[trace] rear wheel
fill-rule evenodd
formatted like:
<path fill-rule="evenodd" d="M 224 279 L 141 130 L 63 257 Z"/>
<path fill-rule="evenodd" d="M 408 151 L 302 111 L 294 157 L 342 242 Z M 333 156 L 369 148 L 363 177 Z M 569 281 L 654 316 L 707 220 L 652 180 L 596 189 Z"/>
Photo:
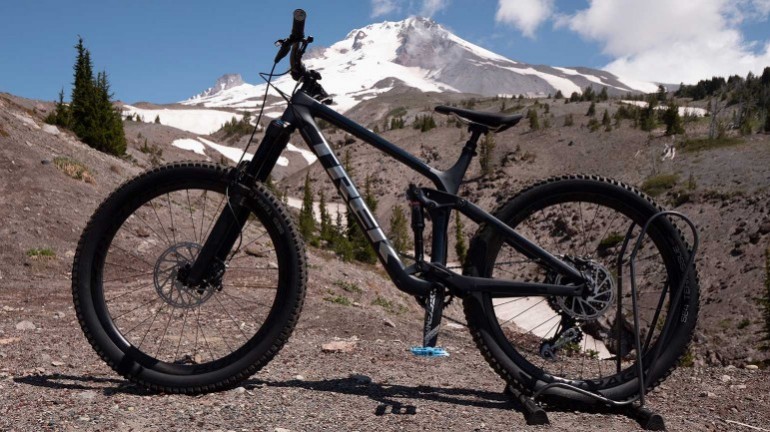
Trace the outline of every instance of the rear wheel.
<path fill-rule="evenodd" d="M 630 399 L 638 393 L 635 341 L 628 266 L 624 264 L 622 279 L 618 281 L 617 262 L 623 240 L 629 227 L 634 224 L 633 239 L 640 234 L 641 228 L 659 209 L 645 197 L 630 187 L 601 178 L 572 177 L 549 180 L 524 191 L 496 211 L 496 217 L 551 253 L 572 264 L 591 280 L 591 292 L 583 297 L 522 297 L 494 298 L 485 294 L 466 299 L 464 305 L 468 322 L 476 342 L 489 362 L 502 377 L 525 392 L 533 392 L 549 383 L 564 382 L 618 400 Z M 687 272 L 685 268 L 689 252 L 678 230 L 666 218 L 659 218 L 649 229 L 638 256 L 636 266 L 643 362 L 649 368 L 651 354 L 659 344 L 663 344 L 662 354 L 649 376 L 649 387 L 654 387 L 674 368 L 690 341 L 698 310 L 698 287 L 695 272 Z M 487 277 L 562 284 L 561 278 L 547 268 L 525 257 L 503 242 L 494 228 L 483 226 L 472 241 L 465 273 Z M 688 277 L 678 310 L 671 310 L 670 300 L 683 277 Z M 676 319 L 664 342 L 659 338 L 667 314 L 674 314 Z M 551 389 L 550 393 L 594 402 L 573 392 Z M 619 299 L 621 320 L 616 319 Z"/>
<path fill-rule="evenodd" d="M 192 287 L 185 285 L 179 275 L 190 268 L 221 211 L 228 211 L 227 189 L 229 182 L 227 171 L 212 165 L 181 163 L 159 168 L 139 176 L 120 187 L 99 207 L 83 233 L 73 266 L 73 293 L 78 319 L 87 338 L 99 355 L 115 370 L 129 379 L 150 388 L 166 392 L 190 393 L 217 390 L 231 386 L 259 370 L 280 350 L 293 330 L 304 300 L 306 277 L 304 249 L 287 212 L 276 198 L 260 184 L 253 188 L 244 203 L 251 213 L 243 230 L 239 248 L 232 252 L 219 277 L 204 286 Z"/>

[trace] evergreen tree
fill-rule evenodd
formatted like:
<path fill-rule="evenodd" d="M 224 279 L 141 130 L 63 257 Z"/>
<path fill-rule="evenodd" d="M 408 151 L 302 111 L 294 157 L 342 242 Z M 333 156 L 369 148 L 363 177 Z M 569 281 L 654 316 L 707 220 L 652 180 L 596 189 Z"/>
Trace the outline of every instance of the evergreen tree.
<path fill-rule="evenodd" d="M 666 126 L 666 130 L 665 134 L 670 135 L 683 134 L 684 130 L 683 123 L 680 115 L 678 106 L 672 101 L 664 112 L 662 118 L 663 116 L 663 121 Z"/>
<path fill-rule="evenodd" d="M 461 264 L 465 262 L 466 257 L 467 253 L 467 247 L 464 234 L 463 233 L 463 226 L 459 211 L 455 211 L 455 250 L 458 260 Z"/>
<path fill-rule="evenodd" d="M 582 101 L 589 101 L 594 102 L 596 98 L 596 94 L 591 86 L 587 86 L 583 92 L 581 98 Z"/>
<path fill-rule="evenodd" d="M 667 99 L 666 87 L 661 84 L 658 86 L 658 90 L 656 96 L 658 101 L 661 102 L 665 102 Z"/>
<path fill-rule="evenodd" d="M 529 121 L 530 129 L 530 130 L 535 131 L 540 129 L 539 121 L 538 117 L 537 110 L 533 108 L 530 108 L 527 113 L 527 117 Z"/>
<path fill-rule="evenodd" d="M 605 109 L 602 120 L 602 125 L 605 127 L 605 131 L 610 131 L 612 130 L 611 121 L 610 114 L 609 116 L 608 110 Z"/>
<path fill-rule="evenodd" d="M 608 96 L 607 87 L 603 87 L 601 91 L 598 96 L 598 100 L 601 101 L 607 101 L 609 97 Z"/>
<path fill-rule="evenodd" d="M 327 209 L 325 195 L 322 188 L 319 192 L 320 225 L 320 239 L 330 244 L 333 243 L 334 237 L 334 229 L 331 218 Z"/>
<path fill-rule="evenodd" d="M 407 253 L 410 245 L 409 243 L 408 224 L 404 210 L 400 205 L 396 205 L 393 210 L 390 220 L 390 228 L 389 226 L 390 239 L 395 250 L 400 253 Z"/>
<path fill-rule="evenodd" d="M 765 121 L 763 129 L 765 133 L 770 133 L 770 109 L 768 109 L 767 112 Z"/>
<path fill-rule="evenodd" d="M 596 107 L 595 102 L 591 102 L 591 103 L 588 110 L 586 114 L 586 116 L 593 117 L 596 115 Z"/>
<path fill-rule="evenodd" d="M 162 124 L 161 123 L 159 115 L 156 115 L 156 119 L 155 117 L 154 123 L 158 124 Z"/>
<path fill-rule="evenodd" d="M 70 109 L 68 105 L 64 103 L 64 90 L 62 89 L 59 94 L 59 99 L 55 104 L 55 108 L 53 112 L 48 115 L 45 120 L 47 123 L 66 128 L 71 129 L 71 114 Z"/>
<path fill-rule="evenodd" d="M 125 154 L 126 143 L 121 114 L 112 106 L 110 90 L 106 72 L 102 72 L 94 79 L 90 53 L 84 46 L 83 39 L 79 38 L 76 46 L 77 56 L 74 68 L 74 80 L 70 106 L 66 113 L 67 118 L 66 122 L 81 140 L 90 146 L 101 151 L 117 155 Z M 60 102 L 63 106 L 63 91 L 60 95 Z"/>
<path fill-rule="evenodd" d="M 564 125 L 565 127 L 569 127 L 574 125 L 574 121 L 573 114 L 567 114 L 565 117 L 564 121 Z"/>
<path fill-rule="evenodd" d="M 486 134 L 481 143 L 480 153 L 479 160 L 481 171 L 482 176 L 486 176 L 490 174 L 494 171 L 493 157 L 493 153 L 496 145 L 494 137 L 491 133 Z"/>
<path fill-rule="evenodd" d="M 554 99 L 563 99 L 564 97 L 564 96 L 561 90 L 558 90 L 554 97 Z"/>
<path fill-rule="evenodd" d="M 653 130 L 657 126 L 655 109 L 656 105 L 656 100 L 652 100 L 648 101 L 648 105 L 646 108 L 638 110 L 639 114 L 639 118 L 638 122 L 641 129 L 648 132 Z"/>
<path fill-rule="evenodd" d="M 352 261 L 354 258 L 354 254 L 352 245 L 347 236 L 343 234 L 342 217 L 341 212 L 337 212 L 336 221 L 334 227 L 333 226 L 334 234 L 332 244 L 332 248 L 337 255 L 344 261 Z"/>
<path fill-rule="evenodd" d="M 573 92 L 570 97 L 569 100 L 571 102 L 579 102 L 581 99 L 581 95 L 577 92 Z"/>
<path fill-rule="evenodd" d="M 355 256 L 355 259 L 359 261 L 372 264 L 376 263 L 377 259 L 376 253 L 370 245 L 361 229 L 356 230 L 356 236 L 352 239 Z M 378 202 L 371 189 L 371 177 L 367 175 L 364 188 L 364 201 L 373 214 L 376 212 Z"/>
<path fill-rule="evenodd" d="M 299 225 L 300 233 L 307 242 L 312 242 L 314 238 L 315 228 L 315 221 L 313 213 L 313 193 L 308 172 L 305 179 L 304 185 L 303 198 L 299 218 Z"/>

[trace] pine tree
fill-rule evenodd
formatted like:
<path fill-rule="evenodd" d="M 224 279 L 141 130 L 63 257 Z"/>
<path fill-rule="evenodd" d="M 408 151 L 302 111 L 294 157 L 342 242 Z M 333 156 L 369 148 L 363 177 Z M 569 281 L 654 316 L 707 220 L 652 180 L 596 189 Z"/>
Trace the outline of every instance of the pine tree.
<path fill-rule="evenodd" d="M 586 114 L 586 116 L 593 117 L 596 115 L 596 106 L 595 102 L 592 101 Z"/>
<path fill-rule="evenodd" d="M 608 96 L 607 87 L 603 87 L 601 91 L 598 96 L 598 100 L 601 101 L 606 101 L 608 100 Z"/>
<path fill-rule="evenodd" d="M 605 109 L 602 120 L 602 124 L 605 128 L 605 131 L 610 131 L 612 130 L 611 119 L 607 109 Z"/>
<path fill-rule="evenodd" d="M 486 176 L 490 174 L 494 171 L 493 157 L 493 153 L 496 145 L 494 137 L 491 133 L 487 133 L 481 143 L 480 153 L 479 160 L 481 171 L 482 176 Z"/>
<path fill-rule="evenodd" d="M 47 116 L 45 120 L 47 123 L 66 128 L 71 130 L 71 114 L 69 106 L 64 103 L 64 90 L 62 89 L 59 94 L 59 98 L 55 105 L 54 111 Z"/>
<path fill-rule="evenodd" d="M 770 108 L 768 108 L 767 111 L 766 117 L 763 129 L 765 133 L 770 133 Z"/>
<path fill-rule="evenodd" d="M 569 127 L 574 125 L 574 121 L 573 114 L 567 114 L 565 117 L 564 121 L 564 125 L 565 127 Z"/>
<path fill-rule="evenodd" d="M 461 264 L 465 262 L 466 257 L 467 253 L 467 246 L 465 241 L 465 237 L 463 233 L 463 226 L 459 211 L 455 211 L 455 250 L 458 260 Z"/>
<path fill-rule="evenodd" d="M 313 193 L 308 172 L 305 179 L 302 204 L 300 209 L 299 224 L 300 233 L 307 242 L 312 242 L 314 238 L 315 228 L 315 221 L 313 213 Z"/>
<path fill-rule="evenodd" d="M 408 252 L 409 245 L 408 224 L 404 210 L 400 205 L 396 205 L 393 210 L 390 220 L 390 228 L 389 226 L 390 239 L 395 250 L 400 253 L 404 253 Z"/>
<path fill-rule="evenodd" d="M 101 151 L 115 155 L 121 155 L 125 154 L 127 145 L 120 112 L 113 107 L 111 100 L 112 96 L 110 90 L 106 72 L 103 71 L 98 74 L 96 82 L 96 96 L 95 100 L 96 108 L 93 114 L 96 120 L 90 133 L 91 141 L 89 145 Z M 84 141 L 89 142 L 85 138 Z"/>
<path fill-rule="evenodd" d="M 533 108 L 530 108 L 527 113 L 527 117 L 529 121 L 530 129 L 531 131 L 535 131 L 540 129 L 539 121 L 538 117 L 537 110 Z"/>
<path fill-rule="evenodd" d="M 325 195 L 322 188 L 319 192 L 320 225 L 320 239 L 328 243 L 332 243 L 334 239 L 334 229 L 331 218 L 326 207 L 326 202 Z"/>
<path fill-rule="evenodd" d="M 666 126 L 666 130 L 665 134 L 670 135 L 683 134 L 684 130 L 683 123 L 680 115 L 678 106 L 672 101 L 664 112 L 662 118 L 663 116 L 663 121 Z"/>
<path fill-rule="evenodd" d="M 372 264 L 377 261 L 377 257 L 376 253 L 370 245 L 361 229 L 360 228 L 355 231 L 356 235 L 351 240 L 353 247 L 356 260 L 363 262 Z M 376 210 L 378 202 L 373 193 L 371 187 L 371 177 L 367 175 L 364 188 L 364 201 L 373 214 Z"/>
<path fill-rule="evenodd" d="M 162 124 L 161 123 L 159 115 L 156 115 L 156 119 L 155 117 L 154 123 L 158 124 Z"/>
<path fill-rule="evenodd" d="M 563 99 L 564 97 L 564 96 L 561 90 L 558 90 L 554 97 L 554 99 Z"/>

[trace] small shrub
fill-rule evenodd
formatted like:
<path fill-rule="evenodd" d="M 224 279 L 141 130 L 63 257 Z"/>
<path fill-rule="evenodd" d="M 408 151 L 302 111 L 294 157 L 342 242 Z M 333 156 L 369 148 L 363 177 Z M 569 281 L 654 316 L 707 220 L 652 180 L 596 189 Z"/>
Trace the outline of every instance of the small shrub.
<path fill-rule="evenodd" d="M 744 319 L 740 321 L 737 326 L 737 329 L 744 329 L 750 325 L 751 321 L 748 319 Z"/>
<path fill-rule="evenodd" d="M 570 127 L 574 125 L 574 121 L 573 114 L 567 114 L 569 115 L 565 116 L 564 122 L 564 126 L 566 127 Z"/>
<path fill-rule="evenodd" d="M 55 252 L 50 248 L 33 248 L 26 251 L 26 256 L 32 258 L 38 259 L 43 258 L 52 258 L 56 256 Z"/>
<path fill-rule="evenodd" d="M 361 288 L 357 286 L 357 284 L 341 280 L 334 281 L 334 285 L 342 289 L 347 292 L 352 293 L 361 293 L 363 292 Z"/>
<path fill-rule="evenodd" d="M 344 306 L 350 306 L 352 305 L 352 301 L 348 298 L 342 295 L 331 295 L 323 298 L 325 299 L 323 300 L 333 303 L 338 304 Z"/>
<path fill-rule="evenodd" d="M 673 188 L 677 183 L 679 176 L 676 174 L 661 174 L 649 177 L 648 177 L 639 188 L 644 192 L 651 196 L 657 196 Z"/>
<path fill-rule="evenodd" d="M 688 349 L 682 356 L 679 361 L 679 366 L 682 367 L 687 367 L 689 368 L 694 367 L 694 356 L 691 350 L 688 347 Z"/>
<path fill-rule="evenodd" d="M 54 165 L 62 172 L 69 177 L 74 179 L 83 181 L 90 184 L 96 184 L 95 179 L 89 170 L 81 163 L 73 159 L 66 157 L 56 157 L 53 161 Z"/>
<path fill-rule="evenodd" d="M 682 150 L 686 152 L 692 152 L 716 149 L 716 148 L 729 147 L 742 144 L 744 142 L 741 138 L 725 137 L 712 139 L 705 138 L 697 139 L 690 139 L 685 141 L 681 146 Z"/>
<path fill-rule="evenodd" d="M 372 301 L 372 305 L 381 307 L 385 310 L 390 313 L 397 314 L 405 313 L 408 309 L 404 306 L 378 296 Z"/>

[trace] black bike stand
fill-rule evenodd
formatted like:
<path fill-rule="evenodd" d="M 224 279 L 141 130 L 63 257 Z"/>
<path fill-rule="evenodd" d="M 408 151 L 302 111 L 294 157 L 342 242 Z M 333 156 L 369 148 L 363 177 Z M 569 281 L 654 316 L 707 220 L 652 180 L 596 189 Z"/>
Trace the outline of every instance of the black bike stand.
<path fill-rule="evenodd" d="M 554 382 L 541 387 L 530 397 L 525 395 L 510 385 L 505 388 L 505 394 L 513 397 L 523 406 L 525 419 L 528 425 L 540 425 L 549 424 L 547 413 L 536 401 L 539 397 L 549 395 L 549 390 L 558 388 L 567 390 L 571 392 L 559 392 L 559 399 L 569 398 L 570 393 L 594 399 L 611 412 L 624 414 L 636 420 L 644 430 L 666 431 L 665 422 L 660 414 L 651 410 L 645 406 L 645 392 L 649 382 L 641 356 L 651 344 L 652 331 L 647 337 L 642 350 L 639 320 L 635 266 L 635 260 L 649 227 L 654 220 L 663 216 L 675 216 L 683 220 L 691 229 L 693 236 L 693 245 L 686 268 L 688 273 L 684 274 L 676 296 L 671 299 L 670 310 L 677 310 L 684 287 L 692 270 L 699 241 L 697 230 L 693 222 L 681 213 L 670 211 L 662 211 L 652 216 L 646 223 L 637 237 L 635 245 L 629 257 L 628 264 L 630 270 L 631 294 L 633 309 L 635 342 L 637 366 L 637 380 L 639 387 L 639 394 L 633 399 L 622 401 L 614 401 L 596 393 L 561 382 Z M 623 259 L 636 224 L 632 223 L 627 232 L 617 262 L 618 286 L 617 300 L 618 304 L 616 321 L 620 323 L 621 315 Z M 673 321 L 672 315 L 667 315 L 658 340 L 665 341 Z M 661 294 L 652 322 L 657 322 L 668 290 L 668 285 Z M 657 346 L 646 370 L 653 370 L 661 353 L 662 343 Z M 621 357 L 617 355 L 617 373 L 621 372 Z M 619 345 L 621 338 L 619 334 L 617 339 Z M 617 325 L 619 333 L 622 326 Z M 617 352 L 621 351 L 619 346 Z"/>
<path fill-rule="evenodd" d="M 525 420 L 528 425 L 545 425 L 550 424 L 546 411 L 541 407 L 531 398 L 525 395 L 515 388 L 509 385 L 504 389 L 504 393 L 509 396 L 513 396 L 523 407 Z"/>

